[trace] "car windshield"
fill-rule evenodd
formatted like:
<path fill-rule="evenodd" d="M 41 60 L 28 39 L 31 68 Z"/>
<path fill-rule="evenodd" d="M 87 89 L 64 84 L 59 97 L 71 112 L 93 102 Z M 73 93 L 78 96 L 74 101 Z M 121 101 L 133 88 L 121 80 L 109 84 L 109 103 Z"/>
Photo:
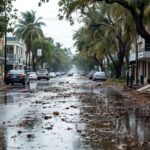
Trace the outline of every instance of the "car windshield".
<path fill-rule="evenodd" d="M 97 71 L 91 71 L 91 74 L 93 74 Z"/>
<path fill-rule="evenodd" d="M 28 72 L 28 74 L 35 74 L 35 72 Z"/>
<path fill-rule="evenodd" d="M 47 71 L 45 70 L 38 70 L 37 72 L 41 73 L 45 73 Z"/>
<path fill-rule="evenodd" d="M 105 72 L 97 72 L 94 74 L 99 75 L 105 75 Z"/>
<path fill-rule="evenodd" d="M 24 70 L 10 70 L 9 73 L 12 74 L 24 74 Z"/>

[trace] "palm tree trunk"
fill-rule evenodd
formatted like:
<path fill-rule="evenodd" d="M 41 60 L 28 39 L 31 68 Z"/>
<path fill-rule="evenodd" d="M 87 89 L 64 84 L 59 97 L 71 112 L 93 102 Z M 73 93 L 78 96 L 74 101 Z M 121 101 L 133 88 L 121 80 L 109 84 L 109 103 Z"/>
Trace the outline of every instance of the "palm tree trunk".
<path fill-rule="evenodd" d="M 30 60 L 31 62 L 30 57 L 30 49 L 29 52 L 29 71 L 30 69 Z"/>
<path fill-rule="evenodd" d="M 28 52 L 26 50 L 26 72 L 27 70 L 28 62 L 27 64 L 28 58 Z"/>
<path fill-rule="evenodd" d="M 32 57 L 32 61 L 33 71 L 37 70 L 36 69 L 35 61 L 35 57 L 33 53 Z"/>

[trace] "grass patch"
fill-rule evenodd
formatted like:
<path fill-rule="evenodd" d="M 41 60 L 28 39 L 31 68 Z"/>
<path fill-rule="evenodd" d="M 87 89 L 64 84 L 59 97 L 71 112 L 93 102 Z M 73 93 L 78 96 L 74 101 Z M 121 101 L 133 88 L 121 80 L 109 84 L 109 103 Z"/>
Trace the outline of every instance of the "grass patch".
<path fill-rule="evenodd" d="M 106 82 L 108 84 L 125 84 L 126 83 L 126 79 L 118 79 L 112 78 L 108 78 Z"/>

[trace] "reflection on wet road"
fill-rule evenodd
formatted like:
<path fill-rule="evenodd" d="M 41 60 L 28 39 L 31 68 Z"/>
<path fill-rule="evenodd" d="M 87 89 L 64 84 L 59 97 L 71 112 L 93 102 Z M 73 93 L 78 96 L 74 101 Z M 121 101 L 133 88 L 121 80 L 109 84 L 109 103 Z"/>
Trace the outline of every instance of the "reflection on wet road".
<path fill-rule="evenodd" d="M 36 81 L 31 83 L 30 87 L 23 88 L 21 89 L 16 87 L 9 90 L 5 93 L 0 93 L 0 150 L 11 150 L 15 149 L 28 150 L 36 150 L 40 149 L 45 150 L 118 150 L 150 150 L 150 107 L 142 105 L 141 107 L 133 106 L 133 103 L 128 99 L 120 95 L 120 94 L 105 86 L 100 82 L 94 82 L 80 76 L 68 77 L 64 76 L 46 81 Z"/>

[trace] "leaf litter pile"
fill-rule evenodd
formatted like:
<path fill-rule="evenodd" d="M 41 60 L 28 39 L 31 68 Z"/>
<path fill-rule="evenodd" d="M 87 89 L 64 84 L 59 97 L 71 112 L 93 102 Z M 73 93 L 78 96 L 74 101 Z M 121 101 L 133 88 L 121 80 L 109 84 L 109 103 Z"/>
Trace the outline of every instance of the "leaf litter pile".
<path fill-rule="evenodd" d="M 31 139 L 35 138 L 35 133 L 26 133 L 25 128 L 35 128 L 37 124 L 40 124 L 42 129 L 42 133 L 45 133 L 46 131 L 59 130 L 57 126 L 58 122 L 61 124 L 65 123 L 64 130 L 69 131 L 76 132 L 82 142 L 81 148 L 88 150 L 89 149 L 95 150 L 99 149 L 106 150 L 150 150 L 150 136 L 147 132 L 147 138 L 140 140 L 134 133 L 139 131 L 136 126 L 135 128 L 137 131 L 132 131 L 132 127 L 131 123 L 132 119 L 136 121 L 138 127 L 138 121 L 142 122 L 143 120 L 142 126 L 150 130 L 150 118 L 148 118 L 150 115 L 150 111 L 149 106 L 145 107 L 145 105 L 140 103 L 135 103 L 135 96 L 134 98 L 123 96 L 117 92 L 113 91 L 112 89 L 102 85 L 100 83 L 85 85 L 80 86 L 75 84 L 69 84 L 69 82 L 61 82 L 60 87 L 50 88 L 44 91 L 45 92 L 51 91 L 58 94 L 54 95 L 50 95 L 46 96 L 42 99 L 36 99 L 31 103 L 31 107 L 40 112 L 30 115 L 33 113 L 31 112 L 18 123 L 16 125 L 18 129 L 17 134 L 11 137 L 14 138 L 19 134 L 26 134 L 27 139 Z M 10 122 L 6 122 L 8 127 L 14 127 L 15 125 Z M 98 93 L 91 92 L 95 89 L 100 89 Z M 74 90 L 68 91 L 73 88 Z M 74 126 L 70 126 L 71 123 Z"/>

